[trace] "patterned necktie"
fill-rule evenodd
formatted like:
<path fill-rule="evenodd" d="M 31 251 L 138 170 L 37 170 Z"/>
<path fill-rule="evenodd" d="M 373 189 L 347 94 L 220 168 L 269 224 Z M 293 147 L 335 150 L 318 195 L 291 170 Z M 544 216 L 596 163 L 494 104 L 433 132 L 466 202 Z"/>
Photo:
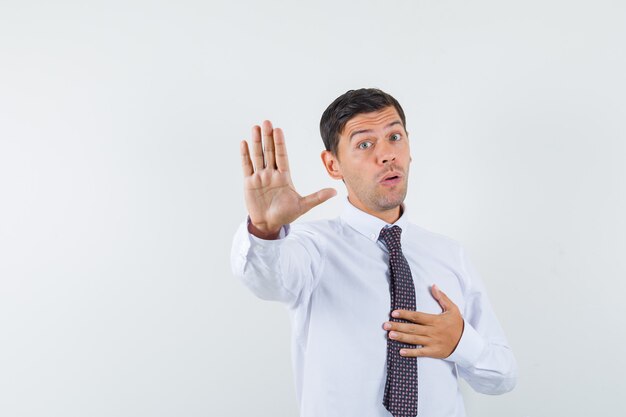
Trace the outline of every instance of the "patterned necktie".
<path fill-rule="evenodd" d="M 400 348 L 415 348 L 415 346 L 399 342 L 388 338 L 387 345 L 387 377 L 383 400 L 383 406 L 395 417 L 415 417 L 417 413 L 417 395 L 418 391 L 417 368 L 417 358 L 400 356 L 399 352 Z M 401 244 L 401 237 L 402 229 L 396 225 L 388 228 L 383 228 L 379 239 L 383 241 L 388 249 L 389 255 L 391 307 L 392 311 L 398 309 L 416 311 L 415 289 L 410 269 L 407 261 L 402 253 Z M 391 321 L 405 323 L 408 321 L 391 317 Z"/>

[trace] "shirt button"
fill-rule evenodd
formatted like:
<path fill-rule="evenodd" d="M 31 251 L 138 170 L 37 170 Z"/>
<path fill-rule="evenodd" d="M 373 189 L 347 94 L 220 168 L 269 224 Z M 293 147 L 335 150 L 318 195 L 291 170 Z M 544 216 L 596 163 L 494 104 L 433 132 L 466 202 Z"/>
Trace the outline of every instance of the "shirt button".
<path fill-rule="evenodd" d="M 370 237 L 373 241 L 374 240 L 376 239 L 376 235 L 375 234 L 371 234 Z"/>

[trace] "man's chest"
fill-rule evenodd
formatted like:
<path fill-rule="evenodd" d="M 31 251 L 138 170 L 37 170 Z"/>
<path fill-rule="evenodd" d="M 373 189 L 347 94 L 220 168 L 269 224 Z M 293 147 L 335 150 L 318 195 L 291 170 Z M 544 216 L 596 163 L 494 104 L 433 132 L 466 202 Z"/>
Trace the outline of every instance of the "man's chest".
<path fill-rule="evenodd" d="M 336 244 L 327 252 L 323 272 L 313 296 L 327 308 L 331 308 L 336 315 L 359 316 L 368 316 L 373 314 L 386 320 L 390 307 L 390 294 L 389 290 L 390 274 L 388 253 L 377 244 L 364 245 L 349 241 Z M 463 311 L 465 304 L 463 297 L 462 276 L 455 263 L 409 246 L 403 250 L 410 268 L 415 287 L 417 311 L 435 314 L 441 313 L 441 308 L 430 292 L 431 285 L 436 284 Z"/>

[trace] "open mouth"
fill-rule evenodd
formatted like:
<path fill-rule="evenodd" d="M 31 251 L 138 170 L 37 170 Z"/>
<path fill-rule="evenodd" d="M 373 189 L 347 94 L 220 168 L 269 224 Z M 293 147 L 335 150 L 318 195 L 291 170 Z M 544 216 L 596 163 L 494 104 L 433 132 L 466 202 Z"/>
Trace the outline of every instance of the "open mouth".
<path fill-rule="evenodd" d="M 385 185 L 394 185 L 400 182 L 401 180 L 401 176 L 397 175 L 391 175 L 382 179 L 381 183 Z"/>

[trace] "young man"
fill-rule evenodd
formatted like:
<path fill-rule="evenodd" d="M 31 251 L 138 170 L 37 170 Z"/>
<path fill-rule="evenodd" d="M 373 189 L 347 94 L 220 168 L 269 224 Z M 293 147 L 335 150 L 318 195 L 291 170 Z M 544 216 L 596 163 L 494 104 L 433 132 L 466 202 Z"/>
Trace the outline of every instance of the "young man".
<path fill-rule="evenodd" d="M 478 393 L 499 394 L 512 390 L 516 381 L 516 362 L 488 300 L 482 283 L 458 243 L 420 228 L 408 221 L 405 201 L 411 157 L 404 112 L 396 99 L 377 89 L 352 90 L 337 98 L 322 115 L 320 130 L 326 148 L 321 157 L 330 177 L 344 181 L 348 194 L 344 212 L 338 219 L 291 224 L 301 215 L 335 195 L 334 189 L 326 189 L 302 198 L 292 185 L 283 132 L 267 121 L 253 128 L 251 153 L 245 140 L 241 145 L 245 200 L 250 217 L 235 234 L 232 255 L 233 272 L 259 297 L 284 302 L 291 312 L 295 377 L 301 417 L 465 416 L 464 406 L 456 377 L 463 377 Z"/>

